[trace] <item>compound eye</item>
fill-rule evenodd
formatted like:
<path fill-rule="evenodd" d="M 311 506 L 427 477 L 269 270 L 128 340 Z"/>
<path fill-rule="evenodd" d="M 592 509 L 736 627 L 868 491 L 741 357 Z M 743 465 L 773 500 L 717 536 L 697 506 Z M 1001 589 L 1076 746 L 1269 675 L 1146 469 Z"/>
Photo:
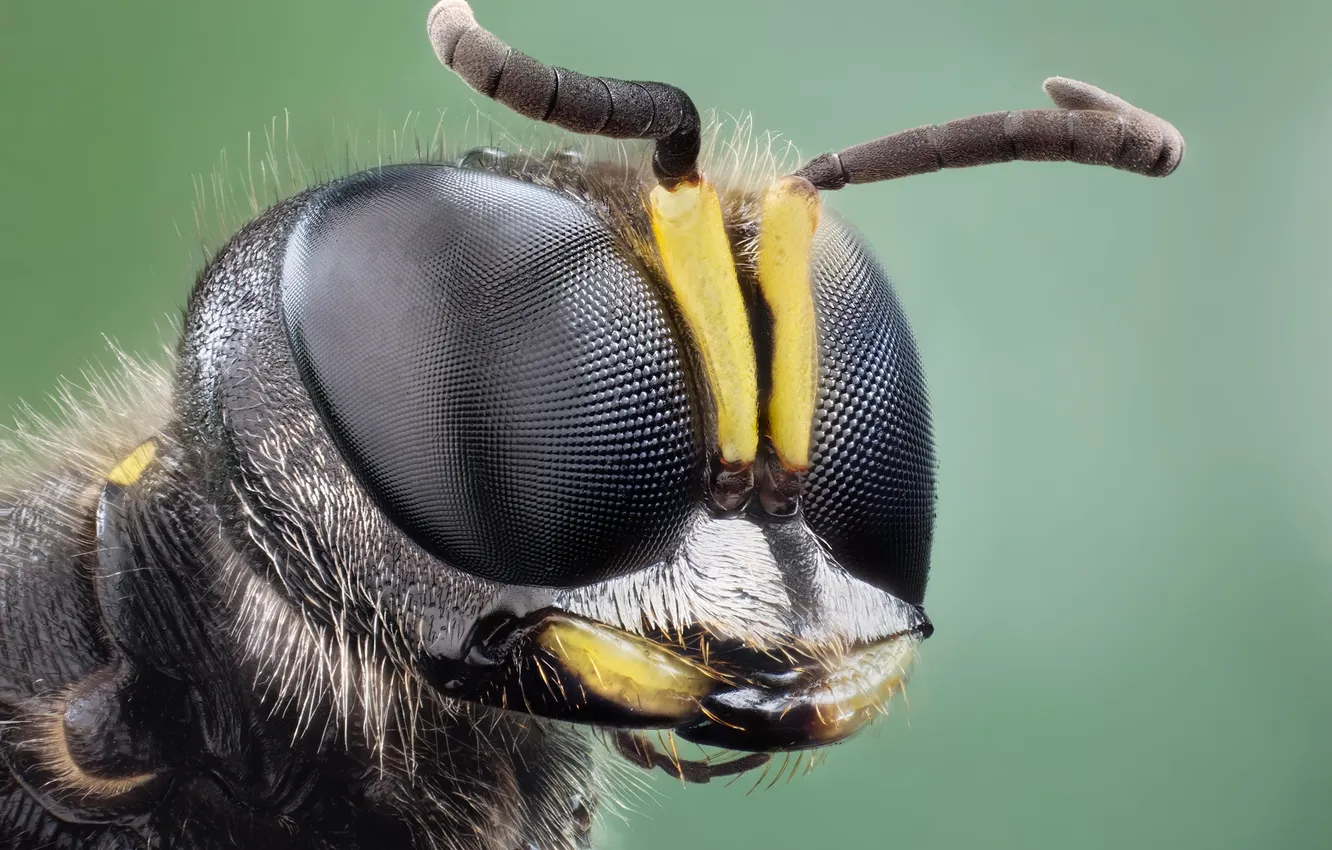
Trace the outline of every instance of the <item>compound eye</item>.
<path fill-rule="evenodd" d="M 649 566 L 677 543 L 699 497 L 699 453 L 683 362 L 665 309 L 641 265 L 604 225 L 569 196 L 483 170 L 418 165 L 365 173 L 326 188 L 310 204 L 288 243 L 282 282 L 282 309 L 295 362 L 318 412 L 345 459 L 381 510 L 427 552 L 451 566 L 488 579 L 514 584 L 573 587 Z"/>
<path fill-rule="evenodd" d="M 930 413 L 919 357 L 903 311 L 885 273 L 857 233 L 838 220 L 826 215 L 816 235 L 813 259 L 813 282 L 820 325 L 821 376 L 805 512 L 812 529 L 828 543 L 835 558 L 850 572 L 910 603 L 922 603 L 928 572 L 935 507 L 935 466 Z"/>

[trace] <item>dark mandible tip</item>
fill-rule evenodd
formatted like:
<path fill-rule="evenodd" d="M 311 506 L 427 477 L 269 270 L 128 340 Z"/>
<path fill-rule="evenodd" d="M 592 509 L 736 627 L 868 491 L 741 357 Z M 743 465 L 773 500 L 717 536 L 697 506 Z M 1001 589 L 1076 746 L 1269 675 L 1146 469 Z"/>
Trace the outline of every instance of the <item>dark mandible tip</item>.
<path fill-rule="evenodd" d="M 427 30 L 438 59 L 477 91 L 527 117 L 575 132 L 620 139 L 656 139 L 653 164 L 658 179 L 669 185 L 695 178 L 700 145 L 700 119 L 692 100 L 680 89 L 659 82 L 634 82 L 586 75 L 546 64 L 510 47 L 477 23 L 466 0 L 440 0 L 428 15 Z"/>
<path fill-rule="evenodd" d="M 850 183 L 868 183 L 940 170 L 1013 161 L 1067 161 L 1106 166 L 1159 178 L 1172 173 L 1182 160 L 1186 144 L 1178 130 L 1168 122 L 1090 84 L 1054 76 L 1046 81 L 1043 88 L 1059 108 L 990 113 L 905 131 L 813 158 L 796 172 L 820 189 L 834 190 Z"/>

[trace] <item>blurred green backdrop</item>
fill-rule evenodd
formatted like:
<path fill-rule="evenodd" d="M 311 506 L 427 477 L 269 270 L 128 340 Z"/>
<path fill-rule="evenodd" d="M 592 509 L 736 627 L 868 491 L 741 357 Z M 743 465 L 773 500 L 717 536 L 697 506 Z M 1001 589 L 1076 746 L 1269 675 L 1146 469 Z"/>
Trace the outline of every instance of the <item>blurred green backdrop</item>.
<path fill-rule="evenodd" d="M 812 775 L 763 791 L 656 783 L 661 797 L 614 831 L 613 847 L 1105 848 L 1148 847 L 1332 847 L 1332 286 L 1332 55 L 1332 3 L 1194 0 L 935 0 L 576 2 L 476 0 L 480 20 L 522 50 L 590 72 L 670 81 L 690 91 L 702 108 L 754 114 L 756 127 L 781 131 L 808 155 L 906 127 L 996 109 L 1044 106 L 1039 82 L 1052 73 L 1093 81 L 1175 121 L 1190 143 L 1185 165 L 1166 182 L 1071 165 L 1007 165 L 850 189 L 830 198 L 877 245 L 913 320 L 932 387 L 941 469 L 940 517 L 929 606 L 938 626 L 903 706 L 879 730 L 836 750 Z M 306 162 L 341 169 L 352 136 L 360 162 L 374 164 L 377 134 L 418 110 L 427 136 L 442 108 L 451 134 L 476 126 L 470 91 L 436 64 L 422 31 L 428 0 L 3 2 L 0 19 L 0 408 L 42 399 L 56 381 L 107 355 L 102 333 L 151 356 L 169 331 L 202 257 L 191 204 L 226 150 L 232 176 L 243 170 L 248 132 L 258 157 L 269 120 L 289 109 L 294 147 Z M 512 129 L 517 117 L 486 105 Z"/>

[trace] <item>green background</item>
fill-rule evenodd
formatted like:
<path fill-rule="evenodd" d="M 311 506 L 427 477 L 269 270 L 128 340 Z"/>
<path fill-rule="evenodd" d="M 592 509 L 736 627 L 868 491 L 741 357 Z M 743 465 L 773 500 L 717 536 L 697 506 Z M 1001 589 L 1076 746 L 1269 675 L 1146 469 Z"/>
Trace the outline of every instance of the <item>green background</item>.
<path fill-rule="evenodd" d="M 479 19 L 513 44 L 558 65 L 682 85 L 703 108 L 752 115 L 811 154 L 914 125 L 997 109 L 1044 106 L 1040 80 L 1056 73 L 1097 83 L 1175 121 L 1190 143 L 1184 166 L 1165 182 L 1079 166 L 1024 164 L 941 174 L 839 192 L 828 202 L 858 224 L 878 249 L 912 318 L 931 385 L 941 466 L 940 511 L 929 606 L 937 625 L 904 705 L 880 728 L 835 751 L 812 775 L 747 795 L 748 785 L 683 789 L 663 778 L 610 847 L 1233 848 L 1332 846 L 1332 448 L 1332 246 L 1332 53 L 1328 2 L 936 1 L 577 3 L 477 0 Z M 447 130 L 467 142 L 478 136 L 470 91 L 437 64 L 422 32 L 428 2 L 103 2 L 3 0 L 0 20 L 0 408 L 42 399 L 57 380 L 107 356 L 102 333 L 141 354 L 159 351 L 201 261 L 192 203 L 226 149 L 232 176 L 244 171 L 247 131 L 257 160 L 270 119 L 290 110 L 293 144 L 307 163 L 342 169 L 353 136 L 357 161 L 374 164 L 377 134 L 419 111 L 426 136 L 444 107 Z M 521 137 L 522 120 L 487 106 Z"/>

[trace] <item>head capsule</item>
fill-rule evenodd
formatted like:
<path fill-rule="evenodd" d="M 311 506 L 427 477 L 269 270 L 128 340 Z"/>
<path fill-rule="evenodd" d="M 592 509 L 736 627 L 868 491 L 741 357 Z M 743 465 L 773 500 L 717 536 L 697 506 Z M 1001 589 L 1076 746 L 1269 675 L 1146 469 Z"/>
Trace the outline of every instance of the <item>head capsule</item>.
<path fill-rule="evenodd" d="M 462 0 L 443 0 L 427 24 L 438 57 L 479 91 L 530 117 L 582 133 L 656 140 L 651 174 L 566 159 L 475 153 L 457 163 L 378 168 L 316 189 L 272 213 L 264 228 L 241 234 L 206 281 L 194 333 L 206 408 L 227 411 L 218 441 L 242 484 L 232 488 L 251 537 L 273 562 L 267 585 L 304 616 L 339 634 L 369 636 L 404 678 L 420 677 L 438 693 L 487 705 L 623 729 L 670 728 L 693 740 L 741 750 L 796 749 L 839 741 L 866 723 L 903 682 L 919 642 L 933 630 L 923 611 L 935 507 L 934 453 L 925 383 L 906 317 L 881 266 L 855 231 L 822 208 L 820 191 L 946 168 L 1022 159 L 1089 161 L 1159 177 L 1177 165 L 1183 144 L 1172 126 L 1093 87 L 1055 78 L 1045 86 L 1060 109 L 1001 113 L 912 130 L 825 155 L 764 186 L 726 186 L 699 169 L 699 115 L 686 94 L 665 84 L 616 81 L 551 67 L 511 49 L 480 27 Z M 621 749 L 640 764 L 655 762 L 629 731 Z"/>

